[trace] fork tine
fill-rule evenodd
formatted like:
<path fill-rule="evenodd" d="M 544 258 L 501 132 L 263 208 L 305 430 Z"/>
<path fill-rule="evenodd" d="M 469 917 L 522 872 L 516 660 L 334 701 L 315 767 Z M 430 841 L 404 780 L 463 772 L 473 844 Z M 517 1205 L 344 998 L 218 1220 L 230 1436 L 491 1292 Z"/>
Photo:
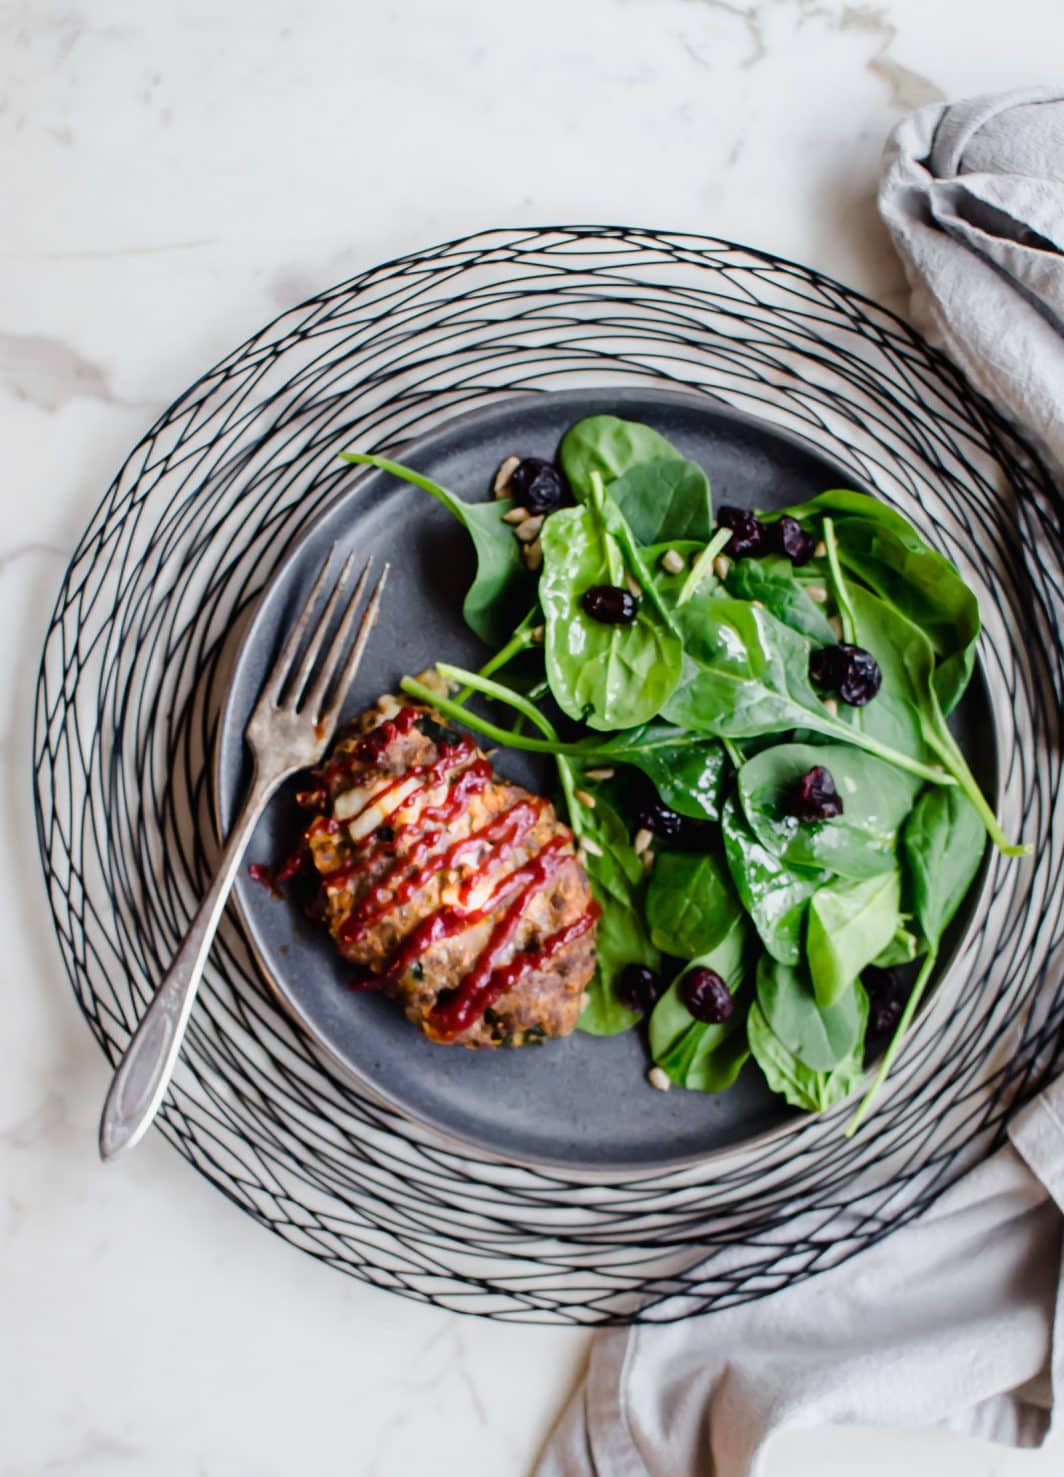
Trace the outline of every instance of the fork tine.
<path fill-rule="evenodd" d="M 309 712 L 316 714 L 344 655 L 354 620 L 365 589 L 373 561 L 371 556 L 363 566 L 328 649 L 312 684 L 307 692 L 304 705 Z"/>
<path fill-rule="evenodd" d="M 335 551 L 334 543 L 325 558 L 298 619 L 293 626 L 279 655 L 276 659 L 262 690 L 261 698 L 276 702 L 290 672 L 291 667 L 298 652 L 327 577 Z"/>
<path fill-rule="evenodd" d="M 315 671 L 318 657 L 328 632 L 354 560 L 353 552 L 346 559 L 323 610 L 315 623 L 298 671 L 285 685 L 284 698 L 285 703 L 294 706 L 300 705 L 302 695 Z"/>
<path fill-rule="evenodd" d="M 359 667 L 365 646 L 378 618 L 382 595 L 391 565 L 385 564 L 372 592 L 360 622 L 353 646 L 337 678 L 332 700 L 327 708 L 320 714 L 319 721 L 330 734 L 339 717 L 343 702 Z M 320 703 L 330 685 L 331 669 L 315 685 L 315 701 Z M 332 666 L 334 657 L 338 660 L 342 651 L 343 641 L 336 640 L 329 652 L 329 665 Z M 355 605 L 354 599 L 349 607 L 341 633 L 346 640 L 346 629 L 349 625 L 348 615 L 353 616 Z M 368 563 L 360 582 L 360 589 L 368 573 Z"/>

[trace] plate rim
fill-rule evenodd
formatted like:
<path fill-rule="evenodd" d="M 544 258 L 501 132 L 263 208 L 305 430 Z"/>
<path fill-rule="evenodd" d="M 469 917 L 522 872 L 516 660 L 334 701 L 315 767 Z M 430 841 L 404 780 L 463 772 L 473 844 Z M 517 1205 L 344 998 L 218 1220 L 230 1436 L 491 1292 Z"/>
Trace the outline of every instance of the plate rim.
<path fill-rule="evenodd" d="M 398 1101 L 367 1078 L 323 1037 L 310 1016 L 289 996 L 264 956 L 256 929 L 238 886 L 231 887 L 226 907 L 237 915 L 241 935 L 270 994 L 341 1081 L 375 1103 L 430 1134 L 452 1152 L 491 1160 L 496 1164 L 564 1174 L 590 1184 L 648 1178 L 709 1165 L 762 1148 L 815 1122 L 839 1117 L 864 1093 L 864 1082 L 825 1112 L 789 1108 L 783 1122 L 726 1145 L 656 1160 L 611 1161 L 607 1167 L 542 1153 L 509 1153 L 473 1134 L 462 1135 L 438 1124 L 433 1117 Z M 223 805 L 228 802 L 237 810 L 224 779 L 223 748 L 228 735 L 237 730 L 231 716 L 237 670 L 250 649 L 267 600 L 318 531 L 366 480 L 381 474 L 373 466 L 353 467 L 351 477 L 330 495 L 294 536 L 256 595 L 254 607 L 234 649 L 223 702 L 219 709 L 211 763 L 211 814 L 217 842 L 223 846 L 227 834 Z M 737 408 L 710 390 L 698 391 L 661 383 L 602 386 L 602 396 L 618 402 L 653 399 L 690 408 L 711 409 L 731 421 L 772 435 L 805 453 L 836 461 L 813 441 L 768 419 Z M 495 420 L 501 405 L 548 396 L 553 400 L 583 402 L 600 392 L 593 386 L 571 388 L 510 390 L 473 409 L 456 409 L 426 431 L 381 452 L 397 454 L 408 447 L 417 454 L 455 429 Z M 914 1027 L 927 1021 L 956 990 L 956 968 L 990 880 L 992 848 L 986 841 L 976 883 L 963 900 L 969 916 L 917 1011 Z M 998 725 L 980 653 L 976 649 L 973 672 L 987 697 L 992 752 L 989 763 L 994 777 L 993 804 L 998 811 L 1003 780 Z M 855 467 L 847 472 L 858 489 L 878 498 Z M 866 1063 L 866 1071 L 881 1059 L 881 1053 Z M 892 1091 L 889 1077 L 882 1092 Z"/>

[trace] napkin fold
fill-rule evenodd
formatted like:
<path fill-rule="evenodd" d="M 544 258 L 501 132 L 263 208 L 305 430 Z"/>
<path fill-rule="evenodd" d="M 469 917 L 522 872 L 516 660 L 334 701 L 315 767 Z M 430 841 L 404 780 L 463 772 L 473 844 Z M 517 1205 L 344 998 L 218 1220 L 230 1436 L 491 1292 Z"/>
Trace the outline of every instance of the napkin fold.
<path fill-rule="evenodd" d="M 676 1324 L 607 1331 L 594 1340 L 588 1376 L 571 1401 L 537 1470 L 541 1477 L 759 1477 L 771 1439 L 783 1429 L 836 1424 L 902 1427 L 943 1426 L 1016 1446 L 1040 1445 L 1050 1429 L 1054 1393 L 1064 1389 L 1064 1319 L 1053 1329 L 1064 1304 L 1060 1281 L 1064 1227 L 1064 1083 L 1062 1078 L 1013 1119 L 1009 1144 L 947 1191 L 924 1216 L 847 1263 L 759 1301 Z"/>
<path fill-rule="evenodd" d="M 593 1343 L 588 1374 L 562 1417 L 537 1470 L 537 1477 L 758 1477 L 772 1436 L 784 1429 L 829 1424 L 948 1427 L 1015 1446 L 1039 1445 L 1050 1430 L 1055 1395 L 1064 1392 L 1062 1245 L 1064 1241 L 1064 1077 L 1013 1118 L 1008 1145 L 955 1184 L 924 1215 L 847 1263 L 752 1303 L 677 1323 L 604 1332 Z M 968 378 L 1064 466 L 1064 92 L 1015 92 L 922 109 L 898 124 L 885 151 L 879 206 L 910 280 L 913 322 L 963 369 Z"/>
<path fill-rule="evenodd" d="M 906 270 L 911 290 L 910 315 L 916 327 L 961 367 L 971 382 L 1025 428 L 1059 466 L 1064 466 L 1064 89 L 1013 92 L 922 108 L 899 123 L 886 146 L 878 206 Z"/>

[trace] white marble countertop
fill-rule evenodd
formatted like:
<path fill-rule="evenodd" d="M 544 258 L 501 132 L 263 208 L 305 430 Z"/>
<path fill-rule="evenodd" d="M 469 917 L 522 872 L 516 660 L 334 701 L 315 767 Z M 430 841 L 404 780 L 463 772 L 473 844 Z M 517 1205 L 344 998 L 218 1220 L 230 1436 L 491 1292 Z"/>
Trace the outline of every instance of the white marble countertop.
<path fill-rule="evenodd" d="M 488 225 L 599 220 L 706 230 L 808 261 L 900 309 L 904 282 L 872 208 L 876 162 L 885 134 L 904 109 L 931 99 L 1047 81 L 1064 48 L 1060 0 L 1016 0 L 989 13 L 962 0 L 887 0 L 874 6 L 823 0 L 540 0 L 524 6 L 492 0 L 262 0 L 217 6 L 101 0 L 89 7 L 39 0 L 0 11 L 2 200 L 0 300 L 0 421 L 5 458 L 0 491 L 0 609 L 8 635 L 0 764 L 5 800 L 0 905 L 7 962 L 5 1070 L 0 1079 L 0 1471 L 9 1475 L 283 1477 L 296 1473 L 497 1477 L 526 1473 L 585 1357 L 587 1334 L 468 1321 L 351 1283 L 274 1240 L 234 1210 L 156 1137 L 106 1172 L 95 1160 L 95 1124 L 107 1073 L 67 989 L 35 861 L 29 779 L 29 732 L 38 650 L 65 559 L 118 463 L 149 420 L 204 367 L 297 298 L 393 254 Z M 773 1477 L 952 1473 L 983 1477 L 1059 1472 L 1064 1450 L 1012 1455 L 937 1434 L 807 1432 L 780 1440 L 768 1467 Z"/>

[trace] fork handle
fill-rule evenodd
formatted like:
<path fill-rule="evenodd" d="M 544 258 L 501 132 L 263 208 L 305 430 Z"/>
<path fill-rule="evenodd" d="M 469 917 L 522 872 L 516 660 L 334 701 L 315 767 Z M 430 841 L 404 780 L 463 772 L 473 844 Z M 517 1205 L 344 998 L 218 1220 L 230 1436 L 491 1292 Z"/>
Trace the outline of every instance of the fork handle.
<path fill-rule="evenodd" d="M 174 961 L 140 1022 L 120 1062 L 107 1095 L 100 1122 L 99 1151 L 105 1161 L 137 1143 L 154 1119 L 171 1078 L 204 968 L 228 896 L 252 832 L 279 779 L 264 785 L 255 775 L 247 799 L 227 840 L 214 881 L 196 912 Z"/>

